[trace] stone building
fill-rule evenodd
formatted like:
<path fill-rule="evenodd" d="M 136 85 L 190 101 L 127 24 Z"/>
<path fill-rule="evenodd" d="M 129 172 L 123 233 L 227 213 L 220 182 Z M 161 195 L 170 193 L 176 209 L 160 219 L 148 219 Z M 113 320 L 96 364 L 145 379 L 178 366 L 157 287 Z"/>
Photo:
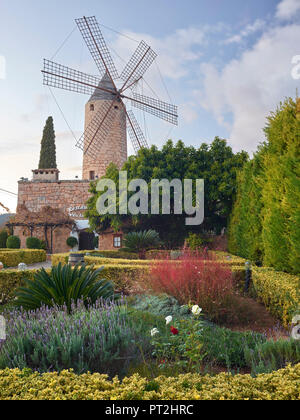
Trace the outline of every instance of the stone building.
<path fill-rule="evenodd" d="M 126 115 L 122 107 L 115 106 L 115 119 L 108 137 L 104 142 L 100 135 L 97 133 L 93 141 L 101 145 L 101 151 L 95 159 L 87 155 L 83 156 L 82 180 L 59 180 L 59 170 L 50 168 L 33 170 L 32 180 L 21 180 L 18 184 L 18 207 L 25 206 L 31 212 L 39 212 L 42 208 L 47 207 L 60 210 L 67 215 L 74 219 L 75 223 L 72 229 L 59 228 L 54 232 L 53 243 L 53 253 L 65 252 L 69 251 L 66 241 L 69 236 L 77 237 L 79 241 L 79 250 L 94 249 L 94 234 L 88 232 L 89 225 L 84 216 L 87 201 L 90 195 L 89 190 L 90 181 L 100 178 L 104 175 L 111 161 L 121 168 L 127 159 Z M 96 89 L 94 93 L 85 106 L 85 130 L 88 126 L 97 112 L 102 106 L 107 106 L 107 102 L 113 101 L 114 97 L 109 93 Z M 120 248 L 122 244 L 122 233 L 116 233 L 109 230 L 100 236 L 99 249 L 108 250 Z M 15 227 L 14 234 L 20 236 L 22 247 L 25 247 L 26 239 L 29 235 L 27 230 L 21 227 Z M 110 79 L 106 74 L 99 85 L 107 89 L 113 89 Z M 91 139 L 86 135 L 84 141 L 89 143 Z"/>

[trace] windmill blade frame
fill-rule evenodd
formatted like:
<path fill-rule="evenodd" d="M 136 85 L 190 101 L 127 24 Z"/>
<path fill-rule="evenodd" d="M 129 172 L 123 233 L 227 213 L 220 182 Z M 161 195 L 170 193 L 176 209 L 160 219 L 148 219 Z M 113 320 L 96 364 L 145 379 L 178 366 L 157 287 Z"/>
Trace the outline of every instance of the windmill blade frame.
<path fill-rule="evenodd" d="M 154 61 L 158 55 L 142 40 L 139 45 L 128 63 L 127 63 L 120 76 L 120 79 L 123 80 L 124 84 L 120 91 L 122 92 L 129 88 L 140 80 Z"/>
<path fill-rule="evenodd" d="M 147 112 L 159 118 L 175 125 L 178 125 L 178 107 L 172 104 L 167 103 L 159 100 L 139 94 L 134 92 L 132 98 L 124 95 L 123 94 L 124 98 L 131 100 L 132 106 Z"/>
<path fill-rule="evenodd" d="M 145 148 L 149 149 L 149 146 L 147 141 L 139 124 L 138 123 L 134 114 L 131 110 L 127 111 L 126 109 L 127 123 L 127 129 L 134 149 L 136 154 L 137 154 L 140 149 Z"/>
<path fill-rule="evenodd" d="M 101 77 L 103 77 L 105 73 L 108 73 L 114 85 L 114 79 L 118 79 L 119 75 L 112 58 L 103 36 L 99 25 L 97 21 L 95 15 L 91 17 L 86 17 L 80 18 L 75 20 L 78 27 L 89 50 L 97 66 L 100 73 Z"/>
<path fill-rule="evenodd" d="M 101 152 L 101 149 L 115 120 L 117 110 L 116 105 L 120 103 L 116 100 L 110 104 L 107 102 L 104 103 L 98 111 L 78 141 L 76 147 L 80 148 L 83 152 L 93 158 L 97 157 L 97 154 Z M 97 135 L 101 136 L 101 143 L 95 144 L 94 140 Z M 91 139 L 87 145 L 85 141 L 86 138 Z"/>
<path fill-rule="evenodd" d="M 116 94 L 116 92 L 105 89 L 99 86 L 101 79 L 95 76 L 90 75 L 46 59 L 44 59 L 44 69 L 42 70 L 43 76 L 43 84 L 50 87 L 58 88 L 83 94 L 92 95 L 96 89 L 102 90 L 112 94 Z"/>

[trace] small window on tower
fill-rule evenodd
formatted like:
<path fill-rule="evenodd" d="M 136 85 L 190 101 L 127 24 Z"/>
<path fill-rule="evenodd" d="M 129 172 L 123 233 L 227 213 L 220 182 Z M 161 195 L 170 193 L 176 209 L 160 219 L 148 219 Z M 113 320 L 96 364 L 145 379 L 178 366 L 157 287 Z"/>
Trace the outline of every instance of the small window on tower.
<path fill-rule="evenodd" d="M 91 104 L 90 107 L 90 111 L 94 111 L 95 107 L 94 109 L 94 104 Z"/>
<path fill-rule="evenodd" d="M 95 172 L 94 171 L 90 171 L 90 180 L 95 180 Z"/>

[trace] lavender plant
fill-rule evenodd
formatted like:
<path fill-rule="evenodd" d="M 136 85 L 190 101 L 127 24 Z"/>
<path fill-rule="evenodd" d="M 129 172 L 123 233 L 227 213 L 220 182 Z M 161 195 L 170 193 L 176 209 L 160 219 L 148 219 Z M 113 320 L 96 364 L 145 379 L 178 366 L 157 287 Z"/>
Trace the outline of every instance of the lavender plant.
<path fill-rule="evenodd" d="M 44 306 L 37 310 L 27 312 L 21 309 L 15 309 L 5 314 L 7 321 L 7 339 L 0 347 L 0 369 L 8 368 L 29 368 L 40 372 L 59 371 L 72 368 L 78 374 L 89 371 L 103 373 L 113 376 L 117 374 L 122 376 L 126 374 L 128 368 L 136 362 L 140 362 L 141 355 L 140 348 L 146 349 L 150 344 L 150 338 L 146 331 L 145 326 L 140 323 L 137 317 L 129 317 L 126 302 L 122 299 L 118 302 L 107 302 L 102 299 L 86 307 L 82 301 L 72 305 L 70 314 L 66 305 L 49 308 Z"/>

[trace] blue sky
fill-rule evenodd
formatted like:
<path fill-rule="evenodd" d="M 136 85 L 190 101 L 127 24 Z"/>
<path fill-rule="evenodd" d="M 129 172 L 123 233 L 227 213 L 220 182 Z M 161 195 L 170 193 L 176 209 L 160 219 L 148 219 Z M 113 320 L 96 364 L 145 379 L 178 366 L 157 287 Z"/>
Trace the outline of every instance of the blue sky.
<path fill-rule="evenodd" d="M 169 102 L 169 96 L 179 106 L 180 126 L 170 131 L 171 126 L 138 112 L 136 115 L 151 144 L 162 145 L 168 137 L 196 146 L 204 142 L 211 142 L 216 135 L 227 139 L 235 151 L 244 149 L 252 153 L 263 138 L 262 130 L 267 115 L 286 96 L 294 96 L 300 82 L 291 76 L 293 56 L 300 55 L 300 0 L 173 0 L 109 0 L 66 0 L 46 2 L 35 0 L 0 0 L 0 67 L 5 58 L 5 78 L 0 79 L 0 187 L 17 193 L 17 182 L 20 177 L 31 177 L 31 170 L 37 168 L 42 128 L 48 115 L 54 116 L 57 139 L 58 163 L 62 178 L 80 177 L 81 154 L 48 88 L 42 85 L 41 71 L 43 58 L 51 58 L 75 27 L 74 18 L 95 15 L 100 23 L 128 36 L 131 40 L 103 27 L 103 32 L 117 65 L 120 71 L 138 45 L 136 41 L 145 40 L 159 55 L 157 61 L 145 75 L 145 79 L 160 98 Z M 97 70 L 78 31 L 75 30 L 64 46 L 53 59 L 58 62 L 97 75 Z M 77 139 L 83 130 L 84 105 L 88 97 L 64 91 L 52 90 Z M 14 211 L 16 203 L 15 197 L 0 192 L 0 200 Z M 153 96 L 145 82 L 140 88 L 145 94 Z M 160 73 L 163 77 L 167 90 L 161 80 Z"/>

